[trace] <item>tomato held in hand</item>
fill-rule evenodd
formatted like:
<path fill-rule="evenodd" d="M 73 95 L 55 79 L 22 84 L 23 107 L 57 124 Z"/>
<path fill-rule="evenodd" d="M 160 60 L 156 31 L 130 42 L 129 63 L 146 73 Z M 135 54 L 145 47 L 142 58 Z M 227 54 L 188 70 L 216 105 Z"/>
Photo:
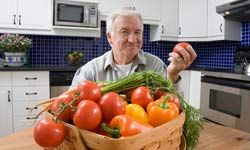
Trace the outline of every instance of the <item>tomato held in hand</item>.
<path fill-rule="evenodd" d="M 35 124 L 33 132 L 33 136 L 36 143 L 42 147 L 45 148 L 51 149 L 56 147 L 62 143 L 66 135 L 66 129 L 63 124 L 54 122 L 54 121 L 47 119 L 42 119 Z"/>
<path fill-rule="evenodd" d="M 189 46 L 191 46 L 189 43 L 185 42 L 181 42 L 177 44 L 176 44 L 174 48 L 173 47 L 173 52 L 177 53 L 181 56 L 182 56 L 179 51 L 177 47 L 181 47 L 185 49 Z"/>
<path fill-rule="evenodd" d="M 108 122 L 114 117 L 117 115 L 125 114 L 126 110 L 126 104 L 123 99 L 120 95 L 114 92 L 110 92 L 103 95 L 98 102 L 99 105 L 102 111 L 103 115 L 103 121 Z"/>
<path fill-rule="evenodd" d="M 77 109 L 74 115 L 73 119 L 73 123 L 79 128 L 88 130 L 92 130 L 96 128 L 100 123 L 102 119 L 102 113 L 100 108 L 98 105 L 98 104 L 91 100 L 83 100 L 78 104 Z"/>
<path fill-rule="evenodd" d="M 153 101 L 153 97 L 151 96 L 149 88 L 148 88 L 144 86 L 139 86 L 141 87 L 137 87 L 132 93 L 131 98 L 132 103 L 137 104 L 143 107 L 144 108 L 146 108 L 148 104 L 149 103 Z"/>

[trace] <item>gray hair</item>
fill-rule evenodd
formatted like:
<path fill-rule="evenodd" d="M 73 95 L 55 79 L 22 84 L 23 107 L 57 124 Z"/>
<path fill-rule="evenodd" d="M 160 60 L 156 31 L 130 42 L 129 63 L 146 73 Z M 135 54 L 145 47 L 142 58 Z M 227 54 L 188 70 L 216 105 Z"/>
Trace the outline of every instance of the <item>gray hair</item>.
<path fill-rule="evenodd" d="M 119 9 L 110 13 L 107 18 L 106 21 L 106 33 L 113 33 L 114 29 L 113 28 L 113 23 L 115 19 L 119 16 L 135 16 L 139 18 L 141 20 L 142 24 L 142 30 L 143 28 L 143 22 L 141 14 L 137 11 L 133 9 L 128 7 L 124 7 L 124 8 Z"/>

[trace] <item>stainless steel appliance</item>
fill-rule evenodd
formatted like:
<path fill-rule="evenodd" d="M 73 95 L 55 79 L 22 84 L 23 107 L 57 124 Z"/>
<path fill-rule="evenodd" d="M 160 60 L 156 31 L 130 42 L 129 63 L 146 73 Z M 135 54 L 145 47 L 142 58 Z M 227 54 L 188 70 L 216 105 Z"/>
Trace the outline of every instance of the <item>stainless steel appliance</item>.
<path fill-rule="evenodd" d="M 54 5 L 54 25 L 57 26 L 67 26 L 86 27 L 98 27 L 98 4 L 96 3 L 87 3 L 82 1 L 62 0 L 55 0 Z"/>
<path fill-rule="evenodd" d="M 246 53 L 248 53 L 248 50 L 244 50 L 240 48 L 236 50 L 235 57 L 236 66 L 235 69 L 229 70 L 225 70 L 215 69 L 207 71 L 202 71 L 201 84 L 201 101 L 200 107 L 202 115 L 207 119 L 220 124 L 231 127 L 236 128 L 250 133 L 250 116 L 249 118 L 250 110 L 250 76 L 242 71 L 244 65 L 242 57 L 246 57 Z"/>
<path fill-rule="evenodd" d="M 58 96 L 69 89 L 70 86 L 75 72 L 73 71 L 51 71 L 50 74 L 50 97 L 54 97 Z"/>
<path fill-rule="evenodd" d="M 217 13 L 221 14 L 225 17 L 224 18 L 237 21 L 250 21 L 250 0 L 235 0 L 235 1 L 227 3 L 226 3 L 222 5 L 217 6 L 216 9 Z"/>

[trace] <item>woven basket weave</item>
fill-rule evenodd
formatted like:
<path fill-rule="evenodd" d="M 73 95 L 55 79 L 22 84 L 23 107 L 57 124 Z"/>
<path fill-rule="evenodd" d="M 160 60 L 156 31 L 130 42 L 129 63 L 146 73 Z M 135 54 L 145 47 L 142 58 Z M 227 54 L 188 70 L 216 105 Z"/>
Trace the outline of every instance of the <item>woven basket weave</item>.
<path fill-rule="evenodd" d="M 183 111 L 179 116 L 171 121 L 146 132 L 132 136 L 128 137 L 124 137 L 117 139 L 101 135 L 88 131 L 80 129 L 70 124 L 63 122 L 69 131 L 69 133 L 61 145 L 57 147 L 57 150 L 180 150 L 185 150 L 185 141 L 182 135 L 182 129 L 185 119 L 185 112 Z"/>

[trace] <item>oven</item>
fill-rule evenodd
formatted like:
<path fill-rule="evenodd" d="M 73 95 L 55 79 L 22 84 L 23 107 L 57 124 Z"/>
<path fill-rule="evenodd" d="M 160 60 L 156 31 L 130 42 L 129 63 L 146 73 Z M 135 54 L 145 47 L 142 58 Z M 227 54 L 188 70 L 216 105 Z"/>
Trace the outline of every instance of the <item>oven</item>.
<path fill-rule="evenodd" d="M 51 98 L 54 97 L 58 96 L 69 89 L 70 86 L 73 78 L 74 76 L 75 71 L 51 71 L 50 74 L 50 94 L 51 92 L 50 96 Z"/>
<path fill-rule="evenodd" d="M 219 72 L 203 71 L 201 79 L 201 103 L 200 107 L 202 115 L 207 119 L 216 123 L 242 130 L 243 131 L 250 132 L 250 77 L 246 75 L 233 73 L 225 73 Z"/>

